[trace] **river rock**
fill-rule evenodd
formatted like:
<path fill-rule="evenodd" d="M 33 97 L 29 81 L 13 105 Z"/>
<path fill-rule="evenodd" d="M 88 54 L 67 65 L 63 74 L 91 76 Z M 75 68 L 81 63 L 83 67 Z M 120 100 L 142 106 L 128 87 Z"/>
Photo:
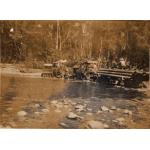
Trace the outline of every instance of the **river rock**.
<path fill-rule="evenodd" d="M 34 106 L 35 108 L 39 108 L 40 106 L 40 104 L 35 104 Z"/>
<path fill-rule="evenodd" d="M 126 111 L 125 109 L 123 113 L 125 114 L 132 115 L 132 111 L 126 109 Z"/>
<path fill-rule="evenodd" d="M 75 106 L 76 104 L 76 102 L 71 102 L 71 105 Z"/>
<path fill-rule="evenodd" d="M 97 114 L 101 114 L 102 112 L 103 111 L 99 110 L 98 109 Z"/>
<path fill-rule="evenodd" d="M 53 110 L 57 113 L 61 113 L 61 110 L 59 109 Z"/>
<path fill-rule="evenodd" d="M 88 109 L 86 110 L 91 112 L 93 110 L 90 108 L 86 108 Z"/>
<path fill-rule="evenodd" d="M 59 103 L 53 104 L 56 108 L 62 108 L 63 106 L 63 105 L 60 101 Z"/>
<path fill-rule="evenodd" d="M 18 113 L 17 111 L 17 115 L 20 117 L 23 117 L 27 115 L 27 112 L 23 111 L 19 111 Z"/>
<path fill-rule="evenodd" d="M 58 124 L 61 126 L 65 128 L 69 128 L 70 127 L 66 124 L 62 122 L 63 123 Z"/>
<path fill-rule="evenodd" d="M 90 128 L 95 129 L 102 129 L 110 127 L 108 125 L 103 123 L 99 121 L 91 120 L 92 121 L 88 121 L 87 124 Z"/>
<path fill-rule="evenodd" d="M 70 105 L 68 104 L 72 102 L 68 99 L 64 99 L 63 102 L 64 105 Z"/>
<path fill-rule="evenodd" d="M 50 102 L 52 105 L 57 104 L 57 100 L 54 100 Z"/>
<path fill-rule="evenodd" d="M 118 125 L 123 125 L 125 120 L 125 119 L 121 117 L 116 119 L 112 122 L 115 122 L 116 120 L 116 123 L 120 124 Z"/>
<path fill-rule="evenodd" d="M 110 114 L 111 113 L 115 112 L 113 110 L 109 110 Z"/>
<path fill-rule="evenodd" d="M 112 110 L 116 110 L 117 109 L 116 106 L 111 106 L 110 110 L 111 109 Z"/>
<path fill-rule="evenodd" d="M 121 117 L 116 119 L 116 120 L 120 122 L 124 122 L 125 120 L 125 119 Z"/>
<path fill-rule="evenodd" d="M 40 112 L 34 112 L 35 115 L 40 115 Z"/>
<path fill-rule="evenodd" d="M 42 109 L 41 111 L 44 113 L 48 113 L 50 111 L 47 109 Z"/>
<path fill-rule="evenodd" d="M 84 111 L 84 106 L 82 105 L 76 105 L 75 108 L 78 112 Z"/>
<path fill-rule="evenodd" d="M 77 119 L 78 117 L 78 115 L 74 114 L 76 113 L 70 112 L 67 117 L 67 118 L 72 119 Z"/>
<path fill-rule="evenodd" d="M 109 109 L 105 106 L 101 106 L 101 110 L 104 111 L 109 111 Z"/>

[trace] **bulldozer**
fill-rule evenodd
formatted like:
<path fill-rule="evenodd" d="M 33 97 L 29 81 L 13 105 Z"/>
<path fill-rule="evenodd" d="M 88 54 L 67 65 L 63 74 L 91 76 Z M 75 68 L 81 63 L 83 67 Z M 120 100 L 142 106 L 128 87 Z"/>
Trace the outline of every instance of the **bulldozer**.
<path fill-rule="evenodd" d="M 41 76 L 42 77 L 46 77 L 55 78 L 53 77 L 58 78 L 67 78 L 68 74 L 68 69 L 66 65 L 65 66 L 66 61 L 62 60 L 58 60 L 60 61 L 53 62 L 52 64 L 44 64 L 44 68 L 42 73 Z"/>

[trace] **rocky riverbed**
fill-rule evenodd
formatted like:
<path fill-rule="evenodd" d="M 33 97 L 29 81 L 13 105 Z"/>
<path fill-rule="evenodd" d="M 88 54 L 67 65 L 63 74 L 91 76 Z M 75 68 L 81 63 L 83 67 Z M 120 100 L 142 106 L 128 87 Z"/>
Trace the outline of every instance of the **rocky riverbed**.
<path fill-rule="evenodd" d="M 3 128 L 63 128 L 67 129 L 74 128 L 86 128 L 86 129 L 90 128 L 94 129 L 125 128 L 150 128 L 150 118 L 148 114 L 150 113 L 150 99 L 146 99 L 142 101 L 135 99 L 129 101 L 127 100 L 123 102 L 120 99 L 120 103 L 116 103 L 111 100 L 106 100 L 109 101 L 105 104 L 100 100 L 92 98 L 93 101 L 81 98 L 75 98 L 71 99 L 65 98 L 64 99 L 52 100 L 48 100 L 44 102 L 39 102 L 33 101 L 24 106 L 17 112 L 11 116 L 13 110 L 13 108 L 8 108 L 1 116 L 1 122 L 0 127 Z M 7 117 L 7 115 L 8 115 L 12 117 Z M 6 121 L 5 117 L 8 119 Z"/>

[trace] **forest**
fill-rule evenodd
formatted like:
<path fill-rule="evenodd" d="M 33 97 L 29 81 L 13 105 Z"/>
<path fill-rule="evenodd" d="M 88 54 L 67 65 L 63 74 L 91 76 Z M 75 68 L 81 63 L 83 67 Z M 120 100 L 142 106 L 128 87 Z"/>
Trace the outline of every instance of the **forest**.
<path fill-rule="evenodd" d="M 110 63 L 114 60 L 117 60 L 121 57 L 125 58 L 131 66 L 135 66 L 138 68 L 148 68 L 149 66 L 150 37 L 150 21 L 115 21 L 85 20 L 73 20 L 75 21 L 67 20 L 50 20 L 20 20 L 4 21 L 0 20 L 0 38 L 1 62 L 4 63 L 31 63 L 31 64 L 35 62 L 40 64 L 45 63 L 51 63 L 60 59 L 65 59 L 71 62 L 74 61 L 79 61 L 84 59 L 99 60 L 103 61 L 106 60 Z"/>

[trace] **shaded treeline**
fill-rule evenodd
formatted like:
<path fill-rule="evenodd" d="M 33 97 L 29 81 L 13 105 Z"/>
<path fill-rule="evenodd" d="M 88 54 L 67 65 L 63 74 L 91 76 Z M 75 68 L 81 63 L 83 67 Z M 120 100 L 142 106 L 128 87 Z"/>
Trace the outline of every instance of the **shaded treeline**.
<path fill-rule="evenodd" d="M 98 59 L 102 61 L 105 60 L 111 62 L 120 58 L 120 57 L 124 57 L 132 66 L 147 68 L 149 64 L 150 37 L 150 21 L 61 21 L 27 21 L 0 21 L 1 57 L 1 62 L 13 63 L 33 61 L 42 62 L 51 62 L 55 61 L 59 59 L 66 59 L 71 61 L 76 60 L 87 59 Z"/>

